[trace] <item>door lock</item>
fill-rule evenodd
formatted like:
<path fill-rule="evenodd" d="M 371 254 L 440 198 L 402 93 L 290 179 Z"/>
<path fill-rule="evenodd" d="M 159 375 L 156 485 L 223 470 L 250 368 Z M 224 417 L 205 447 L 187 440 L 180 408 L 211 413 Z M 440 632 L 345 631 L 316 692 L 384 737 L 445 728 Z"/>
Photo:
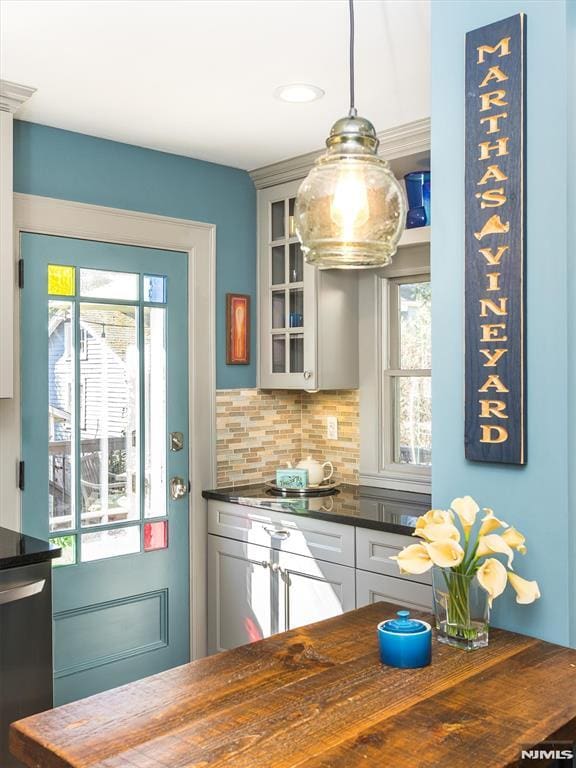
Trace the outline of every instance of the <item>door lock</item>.
<path fill-rule="evenodd" d="M 169 488 L 170 486 L 170 498 L 173 500 L 178 500 L 186 496 L 189 491 L 189 483 L 182 478 L 177 476 L 170 478 Z"/>

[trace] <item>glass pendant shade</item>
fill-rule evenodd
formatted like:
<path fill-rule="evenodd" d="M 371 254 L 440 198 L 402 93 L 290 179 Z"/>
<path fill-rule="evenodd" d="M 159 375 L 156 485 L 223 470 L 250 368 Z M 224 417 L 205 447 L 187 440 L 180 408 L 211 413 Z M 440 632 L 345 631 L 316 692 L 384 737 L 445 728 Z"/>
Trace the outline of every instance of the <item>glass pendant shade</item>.
<path fill-rule="evenodd" d="M 378 141 L 374 127 L 364 118 L 350 116 L 336 121 L 326 142 L 328 149 L 316 162 L 298 191 L 295 209 L 295 226 L 307 262 L 322 268 L 360 268 L 382 266 L 390 263 L 405 225 L 406 205 L 403 188 L 392 173 L 387 162 L 377 155 Z"/>

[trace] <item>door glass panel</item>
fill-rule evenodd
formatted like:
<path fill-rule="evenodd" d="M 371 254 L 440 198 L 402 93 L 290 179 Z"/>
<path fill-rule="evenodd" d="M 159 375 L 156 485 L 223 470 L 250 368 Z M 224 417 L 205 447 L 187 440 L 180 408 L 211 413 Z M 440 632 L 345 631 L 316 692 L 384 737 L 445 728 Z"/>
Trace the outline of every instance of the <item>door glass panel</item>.
<path fill-rule="evenodd" d="M 427 369 L 431 367 L 431 283 L 426 281 L 411 283 L 405 283 L 398 286 L 398 298 L 400 314 L 400 368 L 405 369 Z"/>
<path fill-rule="evenodd" d="M 48 294 L 57 295 L 71 296 L 75 295 L 75 267 L 71 266 L 55 265 L 50 264 L 48 267 Z"/>
<path fill-rule="evenodd" d="M 139 377 L 136 307 L 80 303 L 80 328 L 86 330 L 87 337 L 86 359 L 80 360 L 80 377 L 84 384 L 83 422 L 80 426 L 80 466 L 81 526 L 98 525 L 139 518 Z"/>
<path fill-rule="evenodd" d="M 295 198 L 290 198 L 289 203 L 289 208 L 288 231 L 288 236 L 292 237 L 296 236 L 294 211 L 295 209 Z"/>
<path fill-rule="evenodd" d="M 50 538 L 51 543 L 61 548 L 62 552 L 61 556 L 52 561 L 53 566 L 57 567 L 65 565 L 72 565 L 76 563 L 76 535 L 67 535 L 58 537 Z"/>
<path fill-rule="evenodd" d="M 397 433 L 394 437 L 394 463 L 431 466 L 431 378 L 427 376 L 401 376 L 392 378 L 393 398 L 396 415 Z"/>
<path fill-rule="evenodd" d="M 299 243 L 292 243 L 289 247 L 289 282 L 303 282 L 303 254 Z"/>
<path fill-rule="evenodd" d="M 156 522 L 148 522 L 144 524 L 144 551 L 152 551 L 167 548 L 168 544 L 168 521 L 158 521 Z"/>
<path fill-rule="evenodd" d="M 107 271 L 88 269 L 80 269 L 80 295 L 86 297 L 125 300 L 137 300 L 139 291 L 138 287 L 139 277 L 137 274 L 121 272 Z"/>
<path fill-rule="evenodd" d="M 81 535 L 81 561 L 86 562 L 127 554 L 140 552 L 140 526 L 129 526 L 89 532 Z"/>
<path fill-rule="evenodd" d="M 144 307 L 144 396 L 143 400 L 144 414 L 144 513 L 146 517 L 159 517 L 167 514 L 166 471 L 166 344 L 165 309 Z"/>
<path fill-rule="evenodd" d="M 290 336 L 290 372 L 303 372 L 304 368 L 304 336 L 300 334 Z"/>
<path fill-rule="evenodd" d="M 282 335 L 274 335 L 272 338 L 272 373 L 284 373 L 286 370 L 286 346 L 285 337 Z"/>
<path fill-rule="evenodd" d="M 283 245 L 281 246 L 274 246 L 272 249 L 272 284 L 276 285 L 285 283 L 285 249 Z"/>
<path fill-rule="evenodd" d="M 289 293 L 290 295 L 290 312 L 289 323 L 291 328 L 296 327 L 303 327 L 303 305 L 303 289 L 291 289 Z"/>
<path fill-rule="evenodd" d="M 272 291 L 272 328 L 282 328 L 286 327 L 286 320 L 285 316 L 286 312 L 286 303 L 285 291 Z"/>
<path fill-rule="evenodd" d="M 147 302 L 162 303 L 166 303 L 166 277 L 162 276 L 144 275 L 143 280 L 143 301 Z"/>
<path fill-rule="evenodd" d="M 74 428 L 75 414 L 75 370 L 73 337 L 74 333 L 74 305 L 70 302 L 49 300 L 48 305 L 48 435 L 49 532 L 68 530 L 75 528 L 75 432 Z"/>
<path fill-rule="evenodd" d="M 272 240 L 284 239 L 284 231 L 285 205 L 283 200 L 272 203 L 271 209 L 271 230 Z"/>

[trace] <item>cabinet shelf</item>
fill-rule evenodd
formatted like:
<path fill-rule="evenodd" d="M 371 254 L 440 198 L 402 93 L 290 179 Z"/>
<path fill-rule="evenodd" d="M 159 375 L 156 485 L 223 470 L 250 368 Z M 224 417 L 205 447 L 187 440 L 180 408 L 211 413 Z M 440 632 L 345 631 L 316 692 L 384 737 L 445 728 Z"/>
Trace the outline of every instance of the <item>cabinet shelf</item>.
<path fill-rule="evenodd" d="M 424 227 L 420 227 L 405 230 L 400 239 L 398 247 L 406 247 L 423 244 L 429 244 L 431 241 L 431 226 Z"/>

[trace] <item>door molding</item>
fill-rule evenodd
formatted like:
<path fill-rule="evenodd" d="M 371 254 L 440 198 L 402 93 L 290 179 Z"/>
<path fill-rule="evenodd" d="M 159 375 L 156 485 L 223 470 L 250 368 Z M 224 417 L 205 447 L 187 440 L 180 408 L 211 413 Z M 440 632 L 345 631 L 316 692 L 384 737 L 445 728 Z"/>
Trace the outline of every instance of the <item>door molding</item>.
<path fill-rule="evenodd" d="M 188 262 L 189 387 L 189 469 L 192 488 L 189 499 L 190 561 L 190 631 L 192 660 L 206 654 L 206 517 L 202 489 L 215 485 L 216 406 L 215 303 L 216 229 L 213 224 L 32 195 L 14 194 L 14 254 L 16 261 L 20 258 L 20 232 L 69 237 L 183 252 L 187 252 Z M 15 388 L 13 400 L 3 400 L 0 412 L 0 509 L 9 512 L 0 514 L 0 524 L 21 530 L 21 497 L 16 485 L 16 466 L 21 452 L 20 405 L 20 374 L 19 291 L 15 286 L 14 309 Z"/>

